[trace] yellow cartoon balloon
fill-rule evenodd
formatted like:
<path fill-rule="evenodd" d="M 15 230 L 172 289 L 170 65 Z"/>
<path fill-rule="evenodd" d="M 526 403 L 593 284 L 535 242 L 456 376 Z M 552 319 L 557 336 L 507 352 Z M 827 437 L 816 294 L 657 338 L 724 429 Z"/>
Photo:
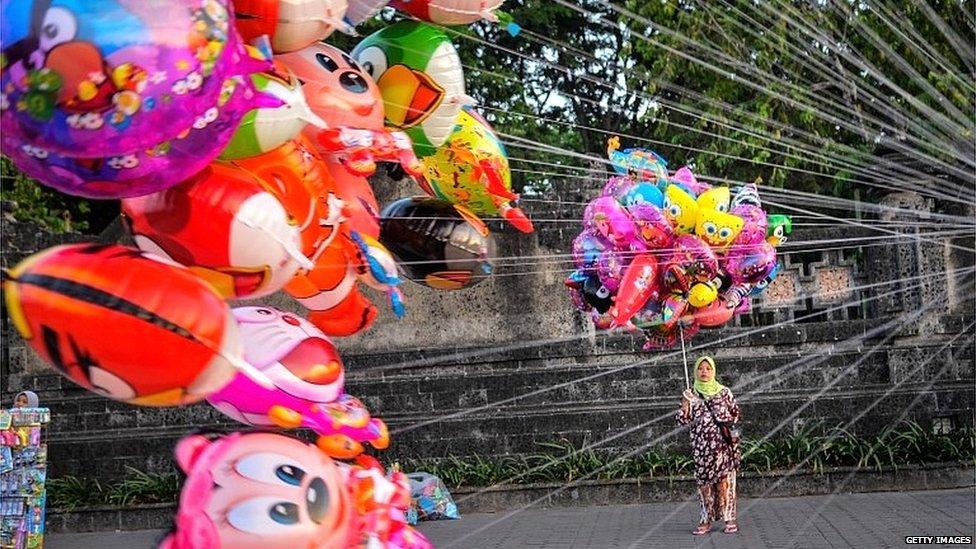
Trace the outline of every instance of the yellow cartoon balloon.
<path fill-rule="evenodd" d="M 713 285 L 704 283 L 696 283 L 690 288 L 688 296 L 688 303 L 694 307 L 699 308 L 705 307 L 712 303 L 717 297 L 717 290 Z"/>
<path fill-rule="evenodd" d="M 694 232 L 698 215 L 698 205 L 693 197 L 676 185 L 671 184 L 665 189 L 664 212 L 666 217 L 676 232 L 681 233 L 690 233 Z"/>
<path fill-rule="evenodd" d="M 732 242 L 742 229 L 744 222 L 741 217 L 714 210 L 699 210 L 695 233 L 704 241 L 712 247 L 725 248 Z"/>
<path fill-rule="evenodd" d="M 426 185 L 423 189 L 430 195 L 467 208 L 477 214 L 503 217 L 519 230 L 527 233 L 533 231 L 532 223 L 520 209 L 510 203 L 518 199 L 518 195 L 512 192 L 511 174 L 505 149 L 488 124 L 481 116 L 469 107 L 464 107 L 455 119 L 455 127 L 446 142 L 437 149 L 436 153 L 421 159 L 425 168 Z"/>
<path fill-rule="evenodd" d="M 725 213 L 729 211 L 730 199 L 730 191 L 728 187 L 714 187 L 700 194 L 697 199 L 697 203 L 699 211 L 712 210 Z"/>

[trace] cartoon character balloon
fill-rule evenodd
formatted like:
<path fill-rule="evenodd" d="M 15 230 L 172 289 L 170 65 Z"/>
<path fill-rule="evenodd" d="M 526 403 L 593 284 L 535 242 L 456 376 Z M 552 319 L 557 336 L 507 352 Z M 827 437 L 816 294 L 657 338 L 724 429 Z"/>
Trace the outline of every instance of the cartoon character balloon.
<path fill-rule="evenodd" d="M 273 384 L 274 388 L 266 388 L 239 374 L 229 384 L 207 397 L 210 403 L 224 414 L 242 423 L 259 426 L 300 427 L 310 428 L 321 437 L 319 445 L 334 458 L 351 459 L 362 452 L 364 442 L 380 449 L 386 448 L 389 442 L 387 427 L 381 420 L 371 417 L 360 401 L 344 393 L 344 370 L 337 350 L 328 337 L 302 317 L 267 307 L 242 307 L 233 310 L 245 347 L 244 359 L 266 374 Z"/>
<path fill-rule="evenodd" d="M 227 298 L 259 297 L 277 291 L 290 281 L 299 268 L 310 268 L 314 265 L 303 253 L 299 227 L 276 197 L 265 189 L 270 186 L 239 168 L 215 163 L 180 185 L 151 195 L 123 200 L 122 208 L 135 242 L 143 250 L 169 258 L 189 267 Z"/>
<path fill-rule="evenodd" d="M 3 286 L 8 312 L 19 333 L 46 362 L 72 381 L 103 396 L 141 406 L 173 406 L 197 402 L 228 383 L 239 368 L 266 384 L 268 380 L 243 360 L 238 328 L 222 298 L 206 283 L 181 266 L 158 257 L 118 245 L 79 244 L 52 248 L 31 256 L 4 275 Z"/>
<path fill-rule="evenodd" d="M 789 216 L 777 214 L 768 217 L 767 242 L 775 247 L 787 242 L 787 235 L 792 234 L 792 220 Z"/>
<path fill-rule="evenodd" d="M 671 223 L 676 233 L 690 233 L 694 232 L 698 218 L 698 205 L 694 198 L 685 191 L 676 185 L 668 185 L 665 190 L 664 208 L 663 209 L 667 218 Z"/>
<path fill-rule="evenodd" d="M 504 0 L 392 0 L 389 4 L 393 7 L 420 19 L 442 25 L 466 25 L 482 19 L 494 22 L 499 20 L 493 11 L 503 4 Z"/>
<path fill-rule="evenodd" d="M 519 230 L 526 233 L 534 231 L 532 224 L 522 210 L 511 203 L 519 198 L 512 190 L 511 174 L 505 149 L 486 121 L 470 107 L 465 107 L 457 116 L 455 128 L 444 144 L 440 146 L 435 154 L 422 159 L 425 169 L 426 178 L 422 188 L 432 196 L 463 206 L 478 214 L 503 217 Z"/>
<path fill-rule="evenodd" d="M 267 188 L 283 205 L 300 230 L 303 254 L 316 265 L 309 271 L 301 272 L 286 285 L 285 290 L 311 311 L 308 319 L 329 336 L 348 336 L 368 328 L 379 313 L 376 308 L 360 291 L 356 281 L 361 278 L 379 278 L 386 281 L 386 291 L 392 304 L 397 304 L 399 299 L 394 272 L 374 272 L 385 268 L 385 262 L 375 258 L 384 251 L 362 240 L 357 243 L 346 223 L 346 206 L 324 160 L 307 139 L 301 137 L 265 154 L 250 158 L 235 160 L 234 164 L 271 183 Z"/>
<path fill-rule="evenodd" d="M 472 102 L 465 92 L 462 67 L 454 46 L 443 31 L 417 21 L 401 21 L 372 34 L 358 44 L 351 54 L 377 84 L 383 97 L 386 121 L 389 125 L 405 130 L 412 140 L 418 157 L 430 155 L 447 139 L 454 127 L 455 119 L 463 104 Z"/>
<path fill-rule="evenodd" d="M 252 71 L 255 65 L 244 58 L 225 0 L 175 0 L 168 2 L 54 0 L 49 2 L 5 1 L 2 5 L 2 53 L 4 62 L 0 71 L 0 131 L 22 145 L 29 145 L 56 154 L 87 158 L 103 158 L 138 153 L 174 138 L 215 105 L 227 78 Z"/>
<path fill-rule="evenodd" d="M 667 162 L 659 155 L 653 151 L 642 149 L 626 149 L 621 152 L 619 137 L 614 136 L 608 139 L 607 152 L 611 165 L 617 173 L 629 176 L 635 182 L 644 182 L 656 185 L 663 186 L 667 181 Z"/>
<path fill-rule="evenodd" d="M 367 72 L 352 58 L 340 49 L 324 43 L 315 43 L 297 51 L 276 56 L 276 58 L 288 66 L 301 81 L 305 98 L 312 111 L 333 128 L 342 127 L 381 130 L 384 122 L 383 97 L 380 90 Z M 308 133 L 318 133 L 310 128 Z"/>
<path fill-rule="evenodd" d="M 233 4 L 237 19 L 236 25 L 242 36 L 248 42 L 263 35 L 270 36 L 272 49 L 276 52 L 287 52 L 297 50 L 327 37 L 336 29 L 351 33 L 351 27 L 343 20 L 347 7 L 347 0 L 235 0 Z"/>
<path fill-rule="evenodd" d="M 489 276 L 493 270 L 491 260 L 495 252 L 495 243 L 486 226 L 470 212 L 463 208 L 440 200 L 423 197 L 401 199 L 388 205 L 381 212 L 381 240 L 389 249 L 408 278 L 436 289 L 453 290 L 475 285 Z"/>
<path fill-rule="evenodd" d="M 317 547 L 346 547 L 356 539 L 357 512 L 349 491 L 349 475 L 327 456 L 314 447 L 293 438 L 270 433 L 234 433 L 212 440 L 200 435 L 192 435 L 181 440 L 175 450 L 177 463 L 187 476 L 182 490 L 176 520 L 176 530 L 161 546 L 168 549 L 188 549 L 192 547 L 234 547 L 258 549 L 272 546 Z"/>
<path fill-rule="evenodd" d="M 202 435 L 189 435 L 178 442 L 175 451 L 176 463 L 186 475 L 175 520 L 175 531 L 162 542 L 161 549 L 192 549 L 202 547 L 232 547 L 244 549 L 264 549 L 270 547 L 296 547 L 321 548 L 362 546 L 428 549 L 432 547 L 425 537 L 405 524 L 404 512 L 410 504 L 409 483 L 402 473 L 384 474 L 380 465 L 368 467 L 335 462 L 314 446 L 284 435 L 257 432 L 231 434 L 209 438 Z"/>

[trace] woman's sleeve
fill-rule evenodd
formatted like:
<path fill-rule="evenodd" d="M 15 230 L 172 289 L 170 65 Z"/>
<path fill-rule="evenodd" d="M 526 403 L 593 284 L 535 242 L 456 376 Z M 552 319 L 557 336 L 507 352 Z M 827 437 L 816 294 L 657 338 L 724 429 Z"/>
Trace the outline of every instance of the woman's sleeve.
<path fill-rule="evenodd" d="M 740 409 L 736 400 L 732 394 L 730 389 L 728 390 L 729 410 L 732 419 L 732 423 L 737 423 L 740 418 Z"/>
<path fill-rule="evenodd" d="M 692 418 L 691 413 L 691 408 L 690 404 L 687 412 L 683 406 L 680 406 L 676 414 L 676 420 L 679 425 L 684 425 L 689 424 Z"/>

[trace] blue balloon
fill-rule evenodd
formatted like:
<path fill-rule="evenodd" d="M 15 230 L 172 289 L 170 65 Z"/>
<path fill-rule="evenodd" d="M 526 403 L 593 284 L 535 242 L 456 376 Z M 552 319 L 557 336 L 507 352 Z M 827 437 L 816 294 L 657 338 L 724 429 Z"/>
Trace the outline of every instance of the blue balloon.
<path fill-rule="evenodd" d="M 626 194 L 619 200 L 628 209 L 641 203 L 650 203 L 660 208 L 663 207 L 664 199 L 663 193 L 658 186 L 648 183 L 640 183 L 630 188 Z"/>

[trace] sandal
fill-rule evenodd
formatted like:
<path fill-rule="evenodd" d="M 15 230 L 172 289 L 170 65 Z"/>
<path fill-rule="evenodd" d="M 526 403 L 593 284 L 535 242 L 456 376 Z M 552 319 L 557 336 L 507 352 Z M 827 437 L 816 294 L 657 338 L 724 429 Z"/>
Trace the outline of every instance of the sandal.
<path fill-rule="evenodd" d="M 707 534 L 711 531 L 711 524 L 700 524 L 692 531 L 692 535 L 699 536 Z"/>
<path fill-rule="evenodd" d="M 736 523 L 730 523 L 725 525 L 723 532 L 726 534 L 733 534 L 738 532 L 738 527 Z"/>

